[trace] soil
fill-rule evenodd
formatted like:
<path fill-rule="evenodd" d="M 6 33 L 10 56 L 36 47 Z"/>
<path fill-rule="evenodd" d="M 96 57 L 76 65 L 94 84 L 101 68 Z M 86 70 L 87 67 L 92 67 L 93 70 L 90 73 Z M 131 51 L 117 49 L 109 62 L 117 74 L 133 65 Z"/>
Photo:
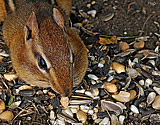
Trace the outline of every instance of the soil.
<path fill-rule="evenodd" d="M 158 41 L 156 33 L 160 33 L 160 28 L 159 24 L 160 18 L 160 1 L 158 0 L 73 0 L 73 4 L 74 18 L 73 23 L 82 23 L 83 27 L 90 31 L 94 32 L 98 32 L 99 34 L 110 35 L 114 35 L 123 37 L 134 36 L 149 36 L 149 39 L 145 46 L 148 48 L 153 49 L 155 46 L 156 41 Z M 96 10 L 96 14 L 95 17 L 93 17 L 87 13 L 92 10 Z M 104 19 L 108 19 L 105 22 Z M 129 41 L 128 39 L 124 41 Z M 82 39 L 84 39 L 83 37 L 82 35 Z"/>

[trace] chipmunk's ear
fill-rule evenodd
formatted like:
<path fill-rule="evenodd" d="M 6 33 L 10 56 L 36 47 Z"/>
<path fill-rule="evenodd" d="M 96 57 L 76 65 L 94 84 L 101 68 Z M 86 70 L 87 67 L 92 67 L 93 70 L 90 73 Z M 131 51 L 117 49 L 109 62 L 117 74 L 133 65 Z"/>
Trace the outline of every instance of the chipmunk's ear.
<path fill-rule="evenodd" d="M 63 29 L 64 29 L 64 20 L 63 16 L 60 11 L 56 8 L 53 8 L 53 17 L 56 23 Z"/>
<path fill-rule="evenodd" d="M 38 33 L 39 32 L 38 25 L 36 18 L 36 16 L 34 12 L 32 12 L 28 19 L 28 20 L 24 28 L 25 34 L 25 38 L 26 42 L 29 41 L 31 41 L 33 38 L 34 40 L 34 38 Z"/>

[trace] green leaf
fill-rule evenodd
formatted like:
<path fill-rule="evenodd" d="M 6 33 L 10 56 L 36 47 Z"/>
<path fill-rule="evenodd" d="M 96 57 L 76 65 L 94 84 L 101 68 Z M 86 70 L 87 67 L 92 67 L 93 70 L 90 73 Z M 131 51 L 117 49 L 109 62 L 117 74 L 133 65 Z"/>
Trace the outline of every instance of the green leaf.
<path fill-rule="evenodd" d="M 9 100 L 8 105 L 9 106 L 13 103 L 14 97 L 12 95 Z"/>

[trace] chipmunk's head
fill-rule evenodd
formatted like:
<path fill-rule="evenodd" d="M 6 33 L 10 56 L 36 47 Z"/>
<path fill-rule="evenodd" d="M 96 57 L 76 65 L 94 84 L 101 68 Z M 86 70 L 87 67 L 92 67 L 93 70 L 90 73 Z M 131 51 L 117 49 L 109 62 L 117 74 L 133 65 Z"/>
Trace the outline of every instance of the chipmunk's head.
<path fill-rule="evenodd" d="M 55 8 L 54 7 L 52 17 L 50 16 L 39 23 L 37 21 L 35 13 L 33 11 L 29 18 L 24 28 L 25 40 L 25 51 L 27 51 L 25 56 L 27 60 L 24 59 L 23 65 L 24 69 L 24 74 L 26 75 L 20 75 L 20 77 L 30 84 L 37 85 L 43 87 L 52 87 L 55 91 L 59 93 L 63 96 L 68 96 L 71 94 L 72 90 L 72 81 L 73 83 L 72 70 L 73 58 L 72 51 L 69 44 L 68 43 L 67 35 L 65 31 L 64 20 L 62 14 Z"/>

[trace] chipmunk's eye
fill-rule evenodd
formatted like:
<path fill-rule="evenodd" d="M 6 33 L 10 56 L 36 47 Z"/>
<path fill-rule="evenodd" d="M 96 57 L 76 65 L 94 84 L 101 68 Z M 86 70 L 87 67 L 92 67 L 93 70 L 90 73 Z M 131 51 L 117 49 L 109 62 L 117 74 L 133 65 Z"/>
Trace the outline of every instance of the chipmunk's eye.
<path fill-rule="evenodd" d="M 34 52 L 35 58 L 37 58 L 37 65 L 39 69 L 43 72 L 44 72 L 44 71 L 48 73 L 49 69 L 49 64 L 47 64 L 47 60 L 46 62 L 45 58 L 42 57 L 38 52 Z"/>
<path fill-rule="evenodd" d="M 38 59 L 38 66 L 43 70 L 47 71 L 47 65 L 44 59 L 40 56 Z"/>

